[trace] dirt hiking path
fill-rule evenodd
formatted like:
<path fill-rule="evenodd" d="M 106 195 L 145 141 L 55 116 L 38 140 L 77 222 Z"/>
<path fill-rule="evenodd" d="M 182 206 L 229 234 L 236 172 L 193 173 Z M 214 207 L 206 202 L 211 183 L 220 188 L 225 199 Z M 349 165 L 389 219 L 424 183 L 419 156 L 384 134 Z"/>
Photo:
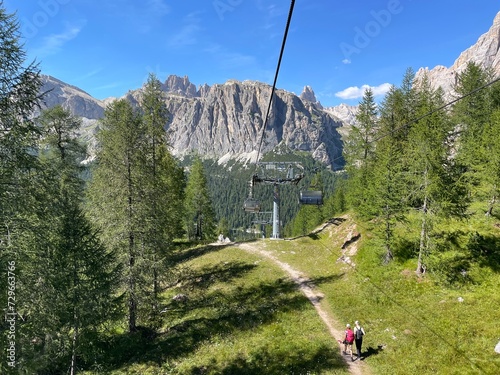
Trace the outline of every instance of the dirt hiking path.
<path fill-rule="evenodd" d="M 340 330 L 335 327 L 343 327 L 343 324 L 341 324 L 332 317 L 322 308 L 321 304 L 322 294 L 314 291 L 315 287 L 310 280 L 299 271 L 294 269 L 288 264 L 283 262 L 278 259 L 270 252 L 265 250 L 254 244 L 244 243 L 236 244 L 236 246 L 250 253 L 264 257 L 272 261 L 288 274 L 297 285 L 302 293 L 308 298 L 315 308 L 318 314 L 328 329 L 331 336 L 336 340 L 344 338 L 344 329 Z M 355 362 L 351 362 L 350 356 L 343 356 L 349 369 L 349 372 L 354 375 L 370 375 L 369 369 L 363 363 L 356 359 Z M 343 345 L 339 346 L 339 350 L 343 350 Z"/>

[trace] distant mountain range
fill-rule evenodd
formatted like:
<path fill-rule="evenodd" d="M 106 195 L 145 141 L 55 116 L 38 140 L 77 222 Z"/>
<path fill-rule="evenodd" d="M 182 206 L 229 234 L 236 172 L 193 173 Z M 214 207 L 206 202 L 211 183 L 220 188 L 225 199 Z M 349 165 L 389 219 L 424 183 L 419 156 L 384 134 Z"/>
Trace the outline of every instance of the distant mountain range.
<path fill-rule="evenodd" d="M 195 86 L 188 78 L 171 75 L 163 84 L 167 107 L 170 113 L 170 119 L 166 125 L 173 153 L 180 158 L 194 152 L 224 162 L 233 159 L 244 161 L 254 161 L 257 154 L 271 90 L 270 85 L 254 81 L 228 81 L 222 84 Z M 336 169 L 342 168 L 342 138 L 355 121 L 356 107 L 343 104 L 336 107 L 324 108 L 316 99 L 313 89 L 307 85 L 300 96 L 278 89 L 269 116 L 261 152 L 262 154 L 283 146 L 295 151 L 308 152 L 316 159 Z M 452 94 L 455 78 L 471 60 L 485 68 L 491 68 L 496 76 L 500 75 L 500 11 L 489 31 L 481 36 L 475 44 L 462 53 L 451 67 L 420 68 L 416 73 L 417 80 L 427 73 L 434 87 L 442 86 L 449 98 Z M 43 76 L 44 106 L 49 107 L 59 104 L 84 120 L 80 135 L 93 145 L 95 141 L 94 134 L 98 120 L 103 116 L 106 105 L 117 98 L 109 98 L 103 101 L 94 98 L 79 88 L 67 84 L 51 76 Z M 142 87 L 128 92 L 124 97 L 133 102 L 138 102 Z"/>
<path fill-rule="evenodd" d="M 180 77 L 172 75 L 162 84 L 170 117 L 166 127 L 174 155 L 182 157 L 194 152 L 223 162 L 232 159 L 243 161 L 254 161 L 257 155 L 272 87 L 263 83 L 252 81 L 241 82 L 232 80 L 222 84 L 196 86 L 190 82 L 188 77 Z M 336 169 L 342 167 L 342 150 L 341 129 L 353 115 L 347 106 L 337 113 L 334 109 L 324 109 L 316 99 L 313 90 L 306 86 L 303 94 L 299 97 L 292 93 L 277 89 L 270 112 L 261 151 L 261 155 L 284 145 L 291 150 L 311 153 L 314 158 Z M 51 76 L 43 76 L 44 106 L 49 107 L 59 104 L 83 119 L 82 136 L 92 143 L 97 121 L 103 116 L 106 105 L 116 98 L 111 98 L 101 101 L 94 98 L 79 88 L 69 85 Z M 134 103 L 138 102 L 143 88 L 128 91 L 124 98 Z"/>

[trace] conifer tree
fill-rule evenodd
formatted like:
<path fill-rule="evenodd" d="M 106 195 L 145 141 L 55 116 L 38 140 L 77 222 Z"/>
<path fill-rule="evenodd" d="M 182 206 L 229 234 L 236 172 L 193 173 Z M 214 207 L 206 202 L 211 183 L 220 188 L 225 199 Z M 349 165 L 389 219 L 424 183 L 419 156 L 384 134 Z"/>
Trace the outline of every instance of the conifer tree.
<path fill-rule="evenodd" d="M 140 293 L 138 284 L 140 279 L 140 271 L 138 265 L 140 260 L 143 217 L 139 216 L 140 203 L 143 198 L 141 186 L 144 177 L 143 168 L 143 155 L 141 151 L 144 142 L 144 131 L 139 113 L 126 100 L 118 100 L 109 105 L 101 122 L 101 129 L 97 135 L 99 146 L 96 165 L 89 188 L 89 206 L 90 215 L 101 231 L 101 237 L 107 247 L 118 254 L 120 261 L 123 265 L 124 274 L 122 280 L 123 289 L 125 293 L 128 313 L 127 317 L 129 332 L 137 330 L 138 320 L 138 304 Z"/>
<path fill-rule="evenodd" d="M 489 197 L 489 200 L 486 212 L 486 216 L 492 216 L 494 208 L 497 206 L 500 192 L 500 120 L 500 109 L 496 109 L 493 113 L 490 121 L 486 124 L 483 130 L 483 149 L 484 155 L 483 160 L 485 160 L 483 177 L 484 175 L 483 184 Z"/>
<path fill-rule="evenodd" d="M 377 107 L 371 89 L 367 89 L 359 106 L 358 112 L 356 116 L 357 124 L 352 126 L 351 131 L 345 143 L 343 152 L 346 163 L 346 167 L 349 177 L 349 189 L 348 187 L 350 205 L 357 208 L 359 213 L 366 216 L 371 216 L 371 197 L 373 193 L 371 181 L 374 162 L 374 151 L 375 149 L 373 141 L 377 130 Z"/>
<path fill-rule="evenodd" d="M 14 14 L 8 14 L 0 1 L 0 208 L 0 254 L 4 255 L 6 250 L 16 249 L 14 242 L 17 233 L 23 225 L 22 217 L 25 210 L 29 210 L 26 203 L 30 200 L 22 198 L 30 196 L 30 188 L 31 184 L 29 171 L 37 167 L 37 161 L 33 151 L 36 147 L 40 135 L 31 115 L 38 105 L 39 99 L 39 90 L 41 83 L 38 66 L 35 62 L 25 66 L 26 54 L 20 41 L 19 25 Z M 15 253 L 10 260 L 15 261 Z M 4 295 L 0 299 L 3 302 Z"/>
<path fill-rule="evenodd" d="M 430 252 L 432 248 L 432 231 L 434 222 L 439 215 L 445 212 L 459 215 L 463 213 L 465 208 L 463 195 L 461 189 L 455 189 L 453 178 L 453 166 L 448 169 L 451 154 L 449 138 L 452 130 L 452 124 L 445 111 L 435 111 L 436 108 L 442 107 L 444 103 L 442 90 L 432 90 L 427 75 L 417 83 L 417 110 L 416 114 L 419 120 L 413 123 L 408 136 L 409 140 L 405 159 L 407 164 L 407 182 L 411 192 L 410 199 L 410 204 L 420 212 L 421 222 L 418 261 L 416 272 L 420 275 L 426 271 L 426 262 L 425 258 Z M 445 189 L 444 183 L 448 185 Z"/>
<path fill-rule="evenodd" d="M 34 371 L 59 371 L 69 368 L 74 375 L 79 367 L 78 360 L 92 353 L 90 336 L 94 337 L 100 325 L 112 319 L 116 304 L 115 290 L 118 273 L 113 254 L 107 252 L 82 210 L 83 186 L 81 161 L 86 157 L 85 149 L 76 139 L 75 131 L 80 127 L 81 122 L 59 106 L 44 112 L 40 118 L 41 129 L 44 135 L 40 149 L 41 170 L 37 179 L 44 188 L 39 197 L 39 204 L 34 212 L 38 217 L 32 229 L 40 234 L 41 239 L 30 244 L 35 251 L 27 253 L 32 265 L 24 270 L 31 280 L 38 280 L 23 293 L 25 298 L 32 303 L 24 305 L 23 311 L 30 323 L 26 327 L 24 341 L 25 352 L 27 365 Z M 34 347 L 30 343 L 35 337 L 38 344 Z"/>
<path fill-rule="evenodd" d="M 498 137 L 493 135 L 496 128 L 496 117 L 493 113 L 498 106 L 498 86 L 483 88 L 492 76 L 491 72 L 484 70 L 476 63 L 469 62 L 466 68 L 457 78 L 455 88 L 457 95 L 465 97 L 456 103 L 453 109 L 454 120 L 459 131 L 456 160 L 464 166 L 464 179 L 468 182 L 470 190 L 474 199 L 484 202 L 486 214 L 490 214 L 497 196 L 495 182 L 495 142 Z"/>
<path fill-rule="evenodd" d="M 491 112 L 488 98 L 489 98 L 487 90 L 477 90 L 487 82 L 488 77 L 485 71 L 478 65 L 470 61 L 463 72 L 458 75 L 454 89 L 459 97 L 464 97 L 456 103 L 453 108 L 453 116 L 459 132 L 458 145 L 458 152 L 457 157 L 467 166 L 467 177 L 473 185 L 477 184 L 481 177 L 478 174 L 478 169 L 482 165 L 481 156 L 481 143 L 483 140 L 483 132 L 484 126 L 489 120 Z"/>
<path fill-rule="evenodd" d="M 143 230 L 144 266 L 144 273 L 143 278 L 150 280 L 151 290 L 145 292 L 147 310 L 144 314 L 148 316 L 149 323 L 155 326 L 159 324 L 158 320 L 159 310 L 159 296 L 161 289 L 161 282 L 168 274 L 168 253 L 172 246 L 173 239 L 181 235 L 183 224 L 182 216 L 184 183 L 184 176 L 183 172 L 169 151 L 165 127 L 168 120 L 168 113 L 160 81 L 154 75 L 150 75 L 146 84 L 140 101 L 144 130 L 144 143 L 142 150 L 144 157 L 143 178 L 142 182 L 143 200 L 141 204 L 145 210 L 139 214 L 144 216 Z"/>
<path fill-rule="evenodd" d="M 188 179 L 186 189 L 185 207 L 186 227 L 187 234 L 189 239 L 203 240 L 207 240 L 215 238 L 215 216 L 212 205 L 212 201 L 209 192 L 206 178 L 204 172 L 203 164 L 200 158 L 196 157 L 192 165 Z"/>
<path fill-rule="evenodd" d="M 33 152 L 36 148 L 39 136 L 39 132 L 33 120 L 32 114 L 39 101 L 39 91 L 41 84 L 38 65 L 36 62 L 26 64 L 26 53 L 20 40 L 21 36 L 16 16 L 7 12 L 1 0 L 0 2 L 0 267 L 3 275 L 0 279 L 0 290 L 5 292 L 0 294 L 0 303 L 4 308 L 8 308 L 7 279 L 7 272 L 11 272 L 10 287 L 15 288 L 16 297 L 19 298 L 24 289 L 24 284 L 29 289 L 29 281 L 25 279 L 23 270 L 28 266 L 25 254 L 30 248 L 24 246 L 24 240 L 29 234 L 29 220 L 32 213 L 31 205 L 34 201 L 32 172 L 38 168 L 37 159 Z M 8 373 L 12 368 L 8 366 L 6 355 L 7 342 L 15 341 L 17 360 L 21 361 L 20 343 L 19 335 L 13 340 L 7 340 L 7 330 L 0 332 L 0 344 L 2 348 L 0 356 L 0 373 Z M 18 310 L 14 309 L 10 317 L 16 320 L 19 334 L 20 322 Z"/>
<path fill-rule="evenodd" d="M 374 177 L 373 182 L 376 187 L 373 204 L 377 214 L 381 219 L 384 246 L 385 250 L 384 263 L 390 262 L 393 258 L 393 231 L 397 223 L 401 221 L 406 210 L 404 202 L 405 188 L 403 171 L 404 167 L 403 158 L 406 142 L 399 132 L 405 127 L 400 121 L 404 121 L 404 112 L 410 109 L 404 106 L 405 96 L 403 90 L 393 87 L 386 96 L 381 106 L 380 129 L 380 136 L 376 144 L 376 158 L 377 162 L 374 166 Z"/>
<path fill-rule="evenodd" d="M 152 75 L 145 86 L 137 109 L 125 100 L 116 101 L 107 108 L 98 137 L 100 148 L 97 155 L 97 163 L 89 189 L 90 213 L 100 226 L 105 244 L 119 254 L 125 271 L 123 285 L 128 301 L 128 321 L 129 331 L 135 331 L 138 325 L 146 325 L 152 328 L 159 328 L 159 306 L 162 281 L 168 276 L 168 257 L 173 239 L 180 234 L 184 181 L 184 173 L 168 150 L 164 127 L 167 121 L 167 114 L 160 82 Z"/>

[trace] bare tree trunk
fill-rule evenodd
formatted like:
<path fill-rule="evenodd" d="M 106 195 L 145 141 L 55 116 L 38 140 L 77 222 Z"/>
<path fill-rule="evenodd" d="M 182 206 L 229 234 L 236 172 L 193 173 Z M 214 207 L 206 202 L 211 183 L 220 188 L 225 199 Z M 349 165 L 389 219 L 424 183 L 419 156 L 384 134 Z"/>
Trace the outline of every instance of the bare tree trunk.
<path fill-rule="evenodd" d="M 384 264 L 387 264 L 391 262 L 393 258 L 393 255 L 392 250 L 390 245 L 391 237 L 392 237 L 391 233 L 390 220 L 389 208 L 386 204 L 386 221 L 385 240 L 385 244 L 386 252 L 384 260 Z"/>
<path fill-rule="evenodd" d="M 426 245 L 427 229 L 427 196 L 425 196 L 424 200 L 423 209 L 422 207 L 423 215 L 421 229 L 420 238 L 419 251 L 418 262 L 416 271 L 417 275 L 422 275 L 425 271 L 425 266 L 423 262 L 423 256 L 425 249 Z"/>
<path fill-rule="evenodd" d="M 129 302 L 128 300 L 129 308 L 129 332 L 134 332 L 136 329 L 136 313 L 137 307 L 135 291 L 135 277 L 134 272 L 135 264 L 134 243 L 135 239 L 133 229 L 133 224 L 132 220 L 133 216 L 132 176 L 131 169 L 130 159 L 128 156 L 128 164 L 127 169 L 128 177 L 128 204 L 129 246 L 129 265 Z"/>
<path fill-rule="evenodd" d="M 70 375 L 75 375 L 77 371 L 76 368 L 76 351 L 77 345 L 78 331 L 78 325 L 76 322 L 75 324 L 72 341 L 72 353 L 71 360 Z"/>
<path fill-rule="evenodd" d="M 427 192 L 428 184 L 428 179 L 427 170 L 425 170 L 424 175 L 424 186 L 423 188 L 425 192 L 424 200 L 422 208 L 422 221 L 420 237 L 419 250 L 418 260 L 416 272 L 419 276 L 425 273 L 426 268 L 423 259 L 424 254 L 427 245 L 426 240 L 428 233 L 427 222 L 428 216 L 427 218 L 428 210 L 428 197 Z"/>
<path fill-rule="evenodd" d="M 489 203 L 488 209 L 485 215 L 489 217 L 493 215 L 492 214 L 493 209 L 496 202 L 496 198 L 497 198 L 495 194 L 494 193 Z"/>

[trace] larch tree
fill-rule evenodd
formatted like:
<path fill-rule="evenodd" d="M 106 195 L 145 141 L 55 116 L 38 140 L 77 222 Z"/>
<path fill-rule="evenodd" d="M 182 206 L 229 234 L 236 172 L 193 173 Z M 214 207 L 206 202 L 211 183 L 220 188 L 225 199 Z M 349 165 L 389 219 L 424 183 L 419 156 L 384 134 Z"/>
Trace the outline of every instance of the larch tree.
<path fill-rule="evenodd" d="M 426 258 L 432 250 L 432 244 L 433 226 L 436 219 L 441 213 L 461 215 L 466 207 L 462 190 L 456 187 L 453 178 L 454 165 L 448 167 L 451 159 L 450 136 L 453 126 L 446 111 L 435 111 L 444 105 L 443 94 L 441 90 L 433 90 L 426 75 L 416 84 L 417 100 L 416 115 L 418 120 L 413 123 L 408 136 L 408 147 L 406 151 L 405 159 L 407 176 L 406 181 L 410 190 L 409 200 L 412 207 L 420 213 L 420 233 L 417 268 L 416 273 L 420 275 L 426 272 Z"/>
<path fill-rule="evenodd" d="M 144 156 L 144 163 L 142 184 L 141 189 L 143 193 L 141 205 L 144 210 L 140 213 L 144 218 L 143 226 L 144 274 L 143 278 L 150 279 L 151 290 L 145 290 L 147 311 L 144 312 L 150 324 L 157 328 L 159 323 L 159 305 L 162 280 L 168 277 L 168 254 L 172 247 L 172 240 L 181 235 L 183 226 L 182 213 L 183 208 L 184 176 L 183 170 L 178 166 L 176 161 L 168 149 L 168 141 L 165 129 L 168 119 L 168 113 L 160 81 L 154 75 L 150 75 L 146 84 L 139 104 L 142 112 L 142 118 L 144 129 L 144 144 L 141 149 Z"/>
<path fill-rule="evenodd" d="M 144 131 L 140 114 L 127 100 L 117 100 L 106 108 L 104 117 L 101 121 L 101 128 L 97 135 L 99 146 L 96 157 L 96 163 L 88 190 L 89 212 L 93 221 L 98 225 L 102 239 L 109 250 L 116 252 L 123 267 L 122 287 L 125 293 L 128 314 L 127 318 L 128 328 L 130 332 L 136 331 L 138 323 L 138 303 L 140 296 L 139 284 L 141 276 L 138 265 L 141 255 L 141 238 L 144 221 L 139 212 L 143 198 L 143 192 L 142 187 L 144 175 L 144 156 L 141 148 L 144 143 Z"/>
<path fill-rule="evenodd" d="M 500 123 L 500 108 L 494 111 L 491 116 L 491 120 L 486 124 L 483 130 L 483 150 L 485 163 L 483 167 L 484 169 L 484 174 L 483 185 L 485 190 L 489 197 L 489 201 L 486 211 L 486 216 L 492 216 L 494 209 L 497 205 L 500 192 Z"/>
<path fill-rule="evenodd" d="M 386 96 L 381 106 L 379 123 L 380 127 L 379 137 L 376 143 L 376 158 L 377 162 L 374 166 L 374 172 L 373 183 L 376 187 L 373 202 L 373 206 L 382 223 L 382 236 L 385 249 L 384 264 L 389 263 L 393 258 L 394 229 L 397 223 L 401 221 L 404 216 L 406 208 L 404 198 L 406 192 L 403 172 L 404 168 L 403 157 L 406 143 L 405 138 L 399 132 L 403 130 L 405 124 L 403 124 L 405 113 L 409 108 L 405 107 L 405 95 L 402 90 L 392 87 Z"/>
<path fill-rule="evenodd" d="M 374 151 L 375 149 L 373 141 L 377 131 L 377 106 L 371 89 L 367 89 L 365 92 L 356 115 L 356 125 L 353 125 L 345 143 L 343 152 L 346 163 L 346 167 L 349 177 L 348 199 L 352 207 L 357 207 L 359 213 L 368 217 L 371 215 L 371 197 L 373 193 L 371 182 L 374 163 Z"/>
<path fill-rule="evenodd" d="M 128 303 L 128 323 L 129 331 L 134 332 L 140 324 L 157 329 L 161 325 L 159 313 L 162 283 L 168 276 L 169 256 L 173 239 L 180 234 L 182 226 L 182 210 L 184 183 L 184 174 L 169 150 L 165 132 L 168 116 L 160 83 L 154 76 L 150 76 L 139 98 L 137 108 L 125 100 L 116 101 L 107 108 L 98 134 L 99 148 L 96 159 L 96 164 L 89 188 L 89 211 L 100 227 L 104 243 L 120 255 L 124 271 L 123 287 L 126 292 Z"/>
<path fill-rule="evenodd" d="M 453 119 L 456 125 L 457 138 L 456 141 L 456 158 L 461 164 L 465 166 L 464 177 L 468 182 L 474 199 L 488 200 L 490 198 L 484 190 L 481 182 L 484 178 L 485 166 L 488 162 L 488 154 L 484 152 L 485 150 L 483 142 L 485 141 L 484 132 L 490 121 L 493 108 L 491 101 L 490 88 L 485 89 L 481 89 L 488 81 L 490 74 L 484 70 L 476 63 L 469 62 L 464 71 L 458 74 L 454 88 L 457 96 L 462 98 L 453 106 Z"/>
<path fill-rule="evenodd" d="M 204 171 L 203 164 L 200 158 L 196 157 L 193 163 L 189 174 L 186 188 L 185 205 L 185 221 L 187 234 L 189 239 L 203 240 L 207 240 L 215 238 L 215 231 L 216 223 L 214 211 L 212 205 L 212 201 L 209 193 L 207 181 Z"/>

